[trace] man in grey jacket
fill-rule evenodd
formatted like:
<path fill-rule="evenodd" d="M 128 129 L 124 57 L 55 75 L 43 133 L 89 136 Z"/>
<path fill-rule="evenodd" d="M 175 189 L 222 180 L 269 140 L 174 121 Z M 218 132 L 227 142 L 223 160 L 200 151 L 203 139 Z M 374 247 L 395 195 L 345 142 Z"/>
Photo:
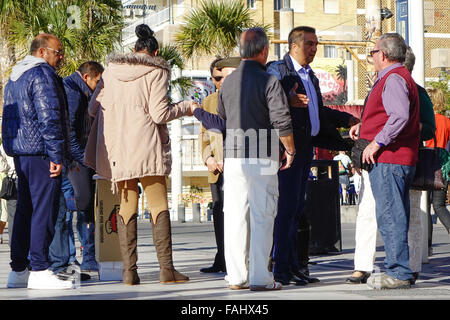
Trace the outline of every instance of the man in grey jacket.
<path fill-rule="evenodd" d="M 274 219 L 277 211 L 278 189 L 278 173 L 280 152 L 279 145 L 280 140 L 284 147 L 282 158 L 286 160 L 281 169 L 289 168 L 294 158 L 295 152 L 290 114 L 286 96 L 277 78 L 265 72 L 265 65 L 268 55 L 268 39 L 262 28 L 251 28 L 243 33 L 240 40 L 240 52 L 242 61 L 237 69 L 225 79 L 219 94 L 218 113 L 226 122 L 226 135 L 224 147 L 224 224 L 225 257 L 230 289 L 271 290 L 278 290 L 282 287 L 280 283 L 274 281 L 272 273 L 268 271 L 267 266 L 273 241 L 272 236 Z"/>

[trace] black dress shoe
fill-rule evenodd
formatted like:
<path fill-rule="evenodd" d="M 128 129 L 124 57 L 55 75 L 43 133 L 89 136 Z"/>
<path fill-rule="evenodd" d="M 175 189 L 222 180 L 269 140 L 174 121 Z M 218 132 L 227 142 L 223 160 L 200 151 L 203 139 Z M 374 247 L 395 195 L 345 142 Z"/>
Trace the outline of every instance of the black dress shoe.
<path fill-rule="evenodd" d="M 309 282 L 304 279 L 302 279 L 298 277 L 294 274 L 293 273 L 290 281 L 290 283 L 296 284 L 294 285 L 299 286 L 304 286 L 308 284 L 308 283 Z"/>
<path fill-rule="evenodd" d="M 307 282 L 308 283 L 316 283 L 321 281 L 317 278 L 311 277 L 308 275 L 307 275 L 300 271 L 296 271 L 292 273 L 298 278 Z"/>
<path fill-rule="evenodd" d="M 362 274 L 361 276 L 357 277 L 352 276 L 346 279 L 347 284 L 348 283 L 355 284 L 362 284 L 366 283 L 371 274 L 368 272 L 363 271 L 359 271 L 355 270 L 354 272 L 358 272 Z"/>
<path fill-rule="evenodd" d="M 213 265 L 213 266 L 205 268 L 200 269 L 200 272 L 207 273 L 213 273 L 226 272 L 226 268 L 224 267 L 218 267 Z"/>

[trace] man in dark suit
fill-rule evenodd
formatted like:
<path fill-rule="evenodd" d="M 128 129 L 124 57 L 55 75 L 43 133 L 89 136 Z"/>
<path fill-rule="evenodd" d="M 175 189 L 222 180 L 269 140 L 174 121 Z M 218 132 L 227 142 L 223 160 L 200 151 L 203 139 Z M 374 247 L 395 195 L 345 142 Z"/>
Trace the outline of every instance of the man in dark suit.
<path fill-rule="evenodd" d="M 268 64 L 268 73 L 275 75 L 279 79 L 288 98 L 294 133 L 294 138 L 297 154 L 290 169 L 278 172 L 279 182 L 279 190 L 278 211 L 274 226 L 273 269 L 275 280 L 285 285 L 293 282 L 297 285 L 303 285 L 313 282 L 319 282 L 317 278 L 309 277 L 308 263 L 309 259 L 309 231 L 310 227 L 308 219 L 302 214 L 305 202 L 306 185 L 313 155 L 313 146 L 334 150 L 348 150 L 349 147 L 335 128 L 340 127 L 349 127 L 359 123 L 358 119 L 346 113 L 324 107 L 319 86 L 319 81 L 309 65 L 313 60 L 317 51 L 318 40 L 313 27 L 301 26 L 293 29 L 288 36 L 289 51 L 282 60 Z"/>

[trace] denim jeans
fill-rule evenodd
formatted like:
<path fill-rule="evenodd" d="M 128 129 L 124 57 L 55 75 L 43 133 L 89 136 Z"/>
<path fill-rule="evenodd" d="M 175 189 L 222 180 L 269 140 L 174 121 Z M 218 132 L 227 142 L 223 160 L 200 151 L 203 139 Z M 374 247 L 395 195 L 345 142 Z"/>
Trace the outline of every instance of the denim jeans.
<path fill-rule="evenodd" d="M 402 280 L 409 280 L 412 276 L 409 261 L 408 232 L 409 226 L 410 212 L 409 191 L 415 172 L 415 167 L 395 164 L 377 163 L 373 168 L 369 174 L 372 190 L 376 203 L 376 215 L 378 228 L 383 239 L 385 247 L 385 258 L 384 262 L 386 270 L 386 274 L 394 278 Z"/>
<path fill-rule="evenodd" d="M 72 213 L 67 206 L 70 206 L 70 198 L 73 198 L 73 191 L 65 173 L 63 171 L 61 188 L 62 192 L 60 198 L 58 217 L 55 226 L 55 234 L 49 250 L 49 256 L 51 263 L 51 269 L 55 272 L 59 272 L 65 269 L 69 265 L 71 256 L 70 243 L 70 230 L 72 230 Z M 73 259 L 75 256 L 75 252 L 73 252 Z M 75 248 L 73 244 L 73 251 Z"/>

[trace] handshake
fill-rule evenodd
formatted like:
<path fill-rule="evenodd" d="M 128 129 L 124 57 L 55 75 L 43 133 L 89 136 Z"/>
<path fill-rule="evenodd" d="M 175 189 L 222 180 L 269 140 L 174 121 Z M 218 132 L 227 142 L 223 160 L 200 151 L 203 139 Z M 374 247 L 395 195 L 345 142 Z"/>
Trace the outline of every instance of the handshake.
<path fill-rule="evenodd" d="M 190 107 L 189 111 L 188 116 L 193 116 L 194 112 L 194 110 L 198 108 L 202 109 L 202 107 L 199 103 L 194 101 L 190 101 Z"/>

